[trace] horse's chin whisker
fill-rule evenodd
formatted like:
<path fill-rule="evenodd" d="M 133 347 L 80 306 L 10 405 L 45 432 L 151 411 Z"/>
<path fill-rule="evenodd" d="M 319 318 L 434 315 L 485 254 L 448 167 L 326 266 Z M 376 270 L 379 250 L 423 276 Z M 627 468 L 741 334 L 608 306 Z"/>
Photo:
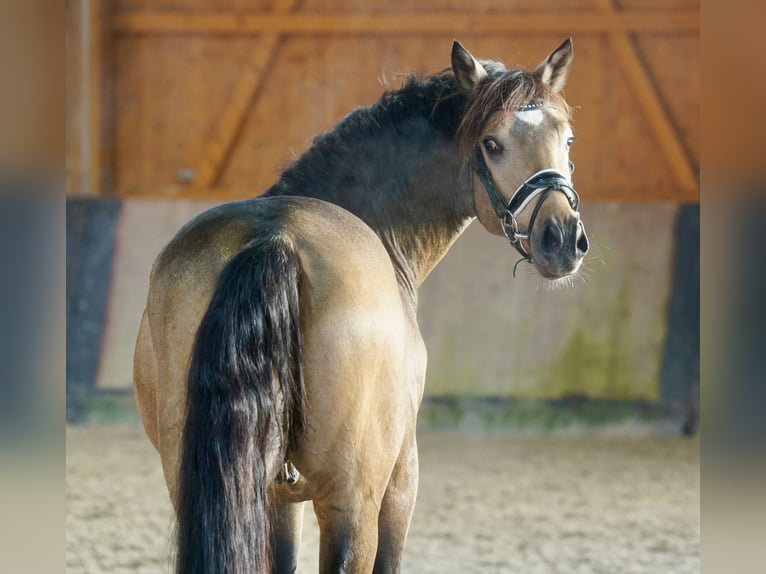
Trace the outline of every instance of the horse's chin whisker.
<path fill-rule="evenodd" d="M 587 284 L 592 277 L 591 270 L 584 265 L 581 265 L 577 271 L 571 275 L 573 282 L 579 281 L 583 284 Z"/>
<path fill-rule="evenodd" d="M 578 279 L 585 283 L 585 278 L 579 276 L 579 272 L 574 272 L 576 273 L 554 279 L 544 281 L 544 287 L 548 292 L 553 292 L 573 287 Z"/>
<path fill-rule="evenodd" d="M 589 252 L 587 260 L 589 262 L 599 262 L 601 265 L 606 266 L 606 262 L 604 256 L 605 251 L 609 250 L 609 246 L 599 241 L 595 241 L 591 243 L 593 246 Z"/>

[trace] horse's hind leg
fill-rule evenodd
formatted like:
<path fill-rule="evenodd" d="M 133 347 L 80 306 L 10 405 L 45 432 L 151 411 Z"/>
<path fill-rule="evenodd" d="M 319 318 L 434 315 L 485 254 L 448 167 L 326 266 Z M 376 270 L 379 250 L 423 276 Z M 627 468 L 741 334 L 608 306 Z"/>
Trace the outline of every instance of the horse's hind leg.
<path fill-rule="evenodd" d="M 275 504 L 273 510 L 271 528 L 272 567 L 275 574 L 292 574 L 297 571 L 298 553 L 301 539 L 304 510 L 304 502 L 295 503 Z"/>
<path fill-rule="evenodd" d="M 314 502 L 315 510 L 320 528 L 320 546 L 319 569 L 320 574 L 368 574 L 373 570 L 377 541 L 378 505 L 374 500 L 359 500 L 364 495 L 360 492 L 355 492 L 346 500 L 339 500 L 335 497 Z M 349 505 L 348 500 L 356 499 Z"/>
<path fill-rule="evenodd" d="M 404 548 L 404 544 L 414 508 L 418 484 L 418 457 L 416 441 L 414 435 L 406 443 L 394 469 L 383 499 L 379 516 L 379 531 L 377 552 L 373 573 L 378 574 L 399 573 Z"/>
<path fill-rule="evenodd" d="M 315 502 L 315 508 L 320 527 L 320 573 L 394 573 L 399 572 L 406 537 L 415 503 L 418 477 L 418 460 L 416 443 L 414 435 L 407 440 L 395 465 L 382 501 L 371 496 L 362 489 L 357 490 L 341 501 L 336 497 Z"/>

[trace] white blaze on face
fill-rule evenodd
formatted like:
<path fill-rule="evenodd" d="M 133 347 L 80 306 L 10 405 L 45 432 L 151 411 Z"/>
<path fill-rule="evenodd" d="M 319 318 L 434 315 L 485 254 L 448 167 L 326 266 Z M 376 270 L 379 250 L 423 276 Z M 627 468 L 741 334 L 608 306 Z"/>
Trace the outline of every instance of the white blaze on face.
<path fill-rule="evenodd" d="M 543 110 L 539 109 L 533 109 L 529 110 L 524 110 L 516 112 L 516 115 L 519 120 L 526 123 L 530 125 L 537 126 L 542 122 L 543 118 Z"/>

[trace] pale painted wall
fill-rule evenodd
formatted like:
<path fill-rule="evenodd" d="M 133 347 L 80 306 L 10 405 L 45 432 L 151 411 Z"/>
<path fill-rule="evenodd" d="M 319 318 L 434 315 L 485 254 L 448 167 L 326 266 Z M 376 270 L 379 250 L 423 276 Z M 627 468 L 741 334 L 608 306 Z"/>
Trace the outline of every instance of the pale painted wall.
<path fill-rule="evenodd" d="M 422 287 L 420 294 L 420 322 L 429 352 L 428 395 L 468 394 L 486 396 L 553 397 L 579 392 L 595 398 L 626 399 L 658 399 L 674 253 L 674 227 L 677 205 L 660 203 L 648 204 L 602 203 L 583 206 L 582 211 L 592 245 L 582 276 L 572 287 L 554 291 L 525 264 L 520 265 L 517 279 L 512 277 L 512 267 L 519 255 L 503 239 L 489 236 L 478 223 L 473 223 Z M 123 203 L 118 225 L 106 325 L 97 379 L 99 388 L 130 387 L 133 346 L 144 304 L 151 265 L 161 247 L 187 219 L 213 204 L 209 202 L 145 200 L 128 200 Z"/>
<path fill-rule="evenodd" d="M 515 279 L 511 274 L 518 253 L 499 238 L 489 236 L 477 222 L 470 226 L 420 290 L 420 324 L 429 349 L 428 394 L 463 394 L 548 398 L 574 393 L 609 399 L 655 399 L 659 396 L 660 372 L 664 350 L 674 251 L 675 204 L 599 203 L 581 207 L 592 247 L 580 276 L 571 287 L 555 290 L 528 265 L 522 262 Z"/>

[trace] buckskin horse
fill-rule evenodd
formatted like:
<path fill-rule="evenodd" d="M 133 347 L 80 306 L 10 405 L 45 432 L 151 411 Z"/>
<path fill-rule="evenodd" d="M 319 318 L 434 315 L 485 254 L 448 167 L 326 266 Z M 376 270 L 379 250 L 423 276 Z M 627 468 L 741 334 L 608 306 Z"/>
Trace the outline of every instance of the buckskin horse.
<path fill-rule="evenodd" d="M 417 289 L 468 224 L 476 217 L 490 233 L 505 237 L 542 276 L 556 281 L 575 273 L 589 247 L 570 174 L 570 109 L 561 94 L 572 62 L 572 44 L 569 38 L 533 71 L 509 70 L 496 61 L 477 61 L 458 41 L 452 45 L 451 68 L 426 78 L 410 77 L 399 90 L 386 92 L 375 105 L 349 113 L 332 131 L 320 135 L 261 197 L 214 207 L 187 223 L 163 249 L 153 267 L 134 360 L 134 390 L 146 432 L 159 453 L 177 519 L 177 572 L 185 574 L 293 572 L 296 567 L 305 501 L 312 501 L 320 529 L 320 572 L 398 572 L 418 487 L 416 420 L 424 389 L 426 350 L 416 321 Z"/>

